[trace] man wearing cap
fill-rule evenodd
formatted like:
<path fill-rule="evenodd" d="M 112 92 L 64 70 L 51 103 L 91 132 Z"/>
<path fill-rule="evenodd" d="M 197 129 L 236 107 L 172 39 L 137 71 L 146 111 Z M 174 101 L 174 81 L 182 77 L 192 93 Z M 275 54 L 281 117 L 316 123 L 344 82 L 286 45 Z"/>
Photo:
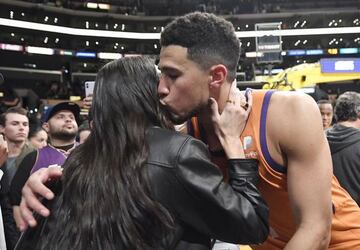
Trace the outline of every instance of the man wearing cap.
<path fill-rule="evenodd" d="M 10 201 L 13 207 L 15 221 L 16 221 L 18 227 L 19 210 L 19 206 L 21 199 L 21 191 L 30 174 L 41 168 L 46 168 L 52 165 L 62 165 L 72 150 L 77 146 L 76 141 L 76 137 L 78 130 L 77 120 L 78 120 L 80 109 L 77 104 L 70 102 L 61 102 L 50 108 L 45 112 L 43 127 L 47 132 L 49 137 L 49 142 L 48 146 L 28 154 L 21 163 L 12 181 L 10 189 Z"/>

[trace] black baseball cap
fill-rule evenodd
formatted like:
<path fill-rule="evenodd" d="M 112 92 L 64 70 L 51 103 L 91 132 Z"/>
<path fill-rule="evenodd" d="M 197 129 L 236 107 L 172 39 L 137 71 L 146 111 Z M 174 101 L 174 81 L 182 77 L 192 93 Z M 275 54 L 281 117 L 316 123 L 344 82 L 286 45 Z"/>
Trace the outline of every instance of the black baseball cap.
<path fill-rule="evenodd" d="M 45 113 L 43 121 L 45 122 L 49 122 L 47 121 L 58 112 L 64 110 L 66 110 L 71 112 L 74 114 L 76 121 L 78 121 L 80 112 L 80 108 L 76 103 L 70 102 L 61 102 L 53 106 L 48 107 L 48 108 Z"/>

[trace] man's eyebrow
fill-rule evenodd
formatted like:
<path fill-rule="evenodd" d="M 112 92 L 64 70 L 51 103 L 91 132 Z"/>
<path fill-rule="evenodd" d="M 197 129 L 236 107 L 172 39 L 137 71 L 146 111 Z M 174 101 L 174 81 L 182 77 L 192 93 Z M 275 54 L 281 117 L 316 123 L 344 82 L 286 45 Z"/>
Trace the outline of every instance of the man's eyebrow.
<path fill-rule="evenodd" d="M 160 71 L 163 71 L 161 72 L 166 71 L 174 71 L 179 72 L 179 69 L 169 66 L 161 66 L 163 67 L 158 67 Z"/>

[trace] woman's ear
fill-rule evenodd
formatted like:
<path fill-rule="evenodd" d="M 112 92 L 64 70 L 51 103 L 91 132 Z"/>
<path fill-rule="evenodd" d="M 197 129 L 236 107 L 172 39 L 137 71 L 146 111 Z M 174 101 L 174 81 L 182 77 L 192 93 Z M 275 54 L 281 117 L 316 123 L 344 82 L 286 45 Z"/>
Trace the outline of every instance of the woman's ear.
<path fill-rule="evenodd" d="M 215 65 L 210 68 L 210 73 L 211 77 L 210 88 L 220 88 L 224 82 L 226 82 L 227 73 L 227 68 L 222 64 L 217 64 L 219 65 Z"/>
<path fill-rule="evenodd" d="M 49 126 L 48 122 L 44 122 L 42 125 L 42 127 L 48 134 L 49 132 Z"/>

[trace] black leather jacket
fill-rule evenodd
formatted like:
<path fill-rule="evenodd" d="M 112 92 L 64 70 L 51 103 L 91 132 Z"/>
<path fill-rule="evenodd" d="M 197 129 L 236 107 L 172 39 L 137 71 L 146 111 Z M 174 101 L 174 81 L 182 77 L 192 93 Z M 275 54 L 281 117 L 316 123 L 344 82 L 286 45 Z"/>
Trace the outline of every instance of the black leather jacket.
<path fill-rule="evenodd" d="M 242 244 L 257 244 L 266 240 L 268 233 L 268 209 L 256 186 L 258 179 L 258 166 L 256 160 L 244 159 L 229 160 L 229 184 L 224 182 L 222 173 L 215 165 L 211 163 L 206 145 L 190 136 L 157 127 L 149 128 L 147 140 L 150 149 L 147 170 L 153 197 L 161 203 L 172 215 L 175 221 L 175 232 L 170 239 L 164 240 L 163 249 L 194 250 L 211 249 L 211 239 L 217 239 L 223 241 Z M 34 229 L 28 229 L 22 236 L 16 249 L 34 249 L 37 241 L 41 238 L 41 229 L 47 219 L 38 218 L 39 226 Z"/>
<path fill-rule="evenodd" d="M 160 128 L 152 128 L 149 132 L 148 140 L 150 151 L 148 162 L 148 173 L 154 197 L 174 215 L 177 223 L 177 237 L 174 241 L 177 249 L 210 249 L 210 238 L 214 238 L 222 241 L 243 244 L 257 244 L 266 240 L 268 233 L 268 208 L 256 187 L 258 180 L 258 165 L 256 160 L 248 159 L 239 159 L 229 160 L 229 184 L 225 183 L 221 171 L 211 162 L 206 145 L 190 136 L 184 135 Z"/>

